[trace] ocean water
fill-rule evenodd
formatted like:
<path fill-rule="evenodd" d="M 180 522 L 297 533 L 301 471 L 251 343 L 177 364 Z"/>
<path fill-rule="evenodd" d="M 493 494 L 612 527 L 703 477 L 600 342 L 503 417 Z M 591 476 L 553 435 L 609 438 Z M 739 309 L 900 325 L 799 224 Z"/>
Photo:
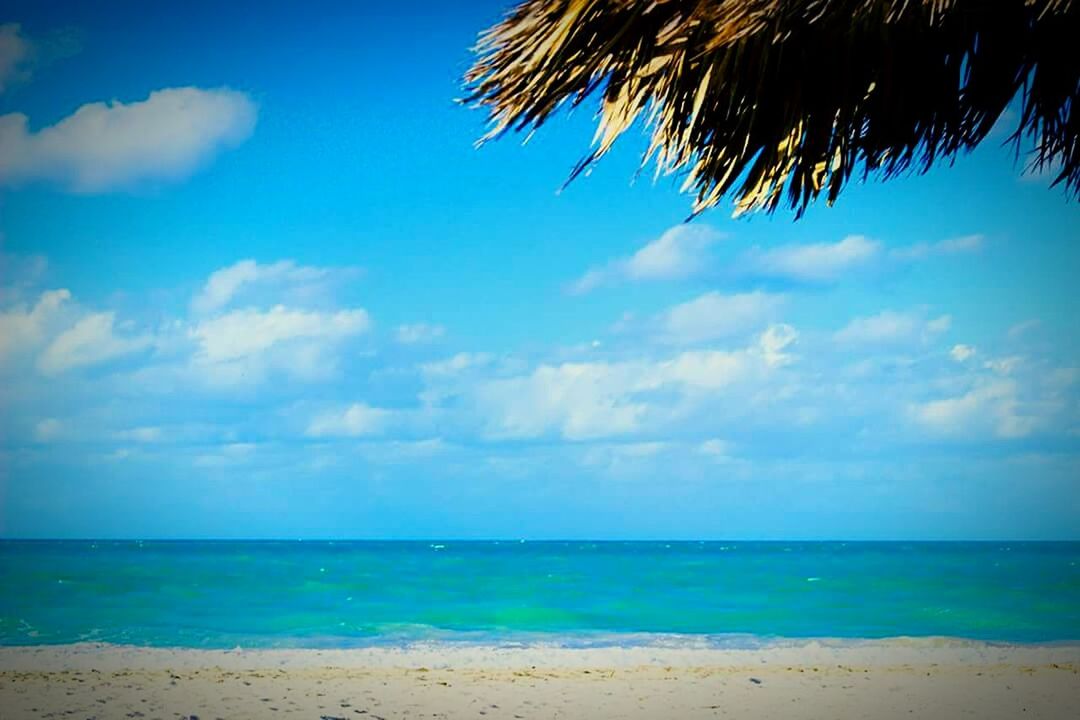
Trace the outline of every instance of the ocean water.
<path fill-rule="evenodd" d="M 537 643 L 584 645 L 690 642 L 723 645 L 750 645 L 790 638 L 882 638 L 900 636 L 943 636 L 1000 642 L 1044 643 L 1080 641 L 1080 543 L 484 542 L 4 542 L 0 542 L 0 645 L 102 642 L 209 648 L 254 647 L 342 647 L 420 642 Z"/>

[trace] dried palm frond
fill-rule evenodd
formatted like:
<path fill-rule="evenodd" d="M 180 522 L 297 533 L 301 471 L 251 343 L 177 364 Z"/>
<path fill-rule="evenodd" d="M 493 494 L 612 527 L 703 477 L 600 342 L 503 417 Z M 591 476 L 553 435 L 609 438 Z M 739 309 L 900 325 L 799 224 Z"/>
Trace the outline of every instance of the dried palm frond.
<path fill-rule="evenodd" d="M 481 35 L 476 62 L 466 75 L 467 102 L 489 108 L 493 128 L 483 140 L 511 131 L 540 127 L 564 102 L 579 104 L 597 90 L 602 95 L 595 147 L 573 170 L 571 180 L 602 156 L 639 117 L 651 126 L 651 142 L 643 163 L 655 157 L 658 172 L 685 172 L 684 190 L 696 190 L 695 215 L 733 191 L 738 210 L 776 210 L 786 190 L 787 204 L 799 214 L 823 192 L 831 205 L 854 171 L 891 177 L 912 169 L 922 171 L 980 143 L 1015 97 L 1021 95 L 1014 143 L 1034 142 L 1033 169 L 1053 167 L 1072 198 L 1080 194 L 1080 17 L 1071 0 L 526 0 L 498 24 Z"/>

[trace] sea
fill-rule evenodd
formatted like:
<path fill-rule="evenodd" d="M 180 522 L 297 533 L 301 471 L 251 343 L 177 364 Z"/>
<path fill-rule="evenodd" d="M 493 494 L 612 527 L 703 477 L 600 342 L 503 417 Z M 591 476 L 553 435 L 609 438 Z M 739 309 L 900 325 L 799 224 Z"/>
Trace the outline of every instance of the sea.
<path fill-rule="evenodd" d="M 1080 543 L 737 542 L 437 541 L 7 541 L 0 541 L 0 645 L 16 646 L 86 642 L 193 648 L 318 648 L 453 643 L 586 647 L 652 644 L 739 647 L 806 639 L 956 638 L 994 643 L 1054 644 L 1080 642 Z"/>

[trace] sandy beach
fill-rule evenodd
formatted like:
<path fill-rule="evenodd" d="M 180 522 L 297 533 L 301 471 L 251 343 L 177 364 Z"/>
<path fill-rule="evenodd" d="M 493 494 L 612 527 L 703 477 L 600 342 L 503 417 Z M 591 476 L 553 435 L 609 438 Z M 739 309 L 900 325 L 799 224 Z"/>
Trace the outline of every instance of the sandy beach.
<path fill-rule="evenodd" d="M 550 718 L 1073 718 L 1080 703 L 1080 646 L 990 646 L 948 641 L 895 641 L 854 644 L 814 642 L 749 650 L 650 647 L 577 649 L 537 647 L 517 648 L 427 646 L 338 650 L 231 650 L 154 649 L 92 644 L 0 649 L 0 718 L 223 718 L 488 718 L 493 719 Z"/>

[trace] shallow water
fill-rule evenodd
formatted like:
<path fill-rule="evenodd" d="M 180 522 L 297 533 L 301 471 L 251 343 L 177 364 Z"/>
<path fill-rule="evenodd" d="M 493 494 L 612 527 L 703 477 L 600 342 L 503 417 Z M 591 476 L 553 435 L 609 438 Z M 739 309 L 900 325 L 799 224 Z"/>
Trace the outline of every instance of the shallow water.
<path fill-rule="evenodd" d="M 1080 641 L 1080 543 L 453 542 L 0 542 L 0 549 L 0 645 L 21 645 L 86 641 L 196 647 L 332 647 L 429 641 L 585 645 L 692 642 L 714 645 L 753 645 L 775 638 L 876 638 L 900 636 L 945 636 L 1004 642 Z"/>

